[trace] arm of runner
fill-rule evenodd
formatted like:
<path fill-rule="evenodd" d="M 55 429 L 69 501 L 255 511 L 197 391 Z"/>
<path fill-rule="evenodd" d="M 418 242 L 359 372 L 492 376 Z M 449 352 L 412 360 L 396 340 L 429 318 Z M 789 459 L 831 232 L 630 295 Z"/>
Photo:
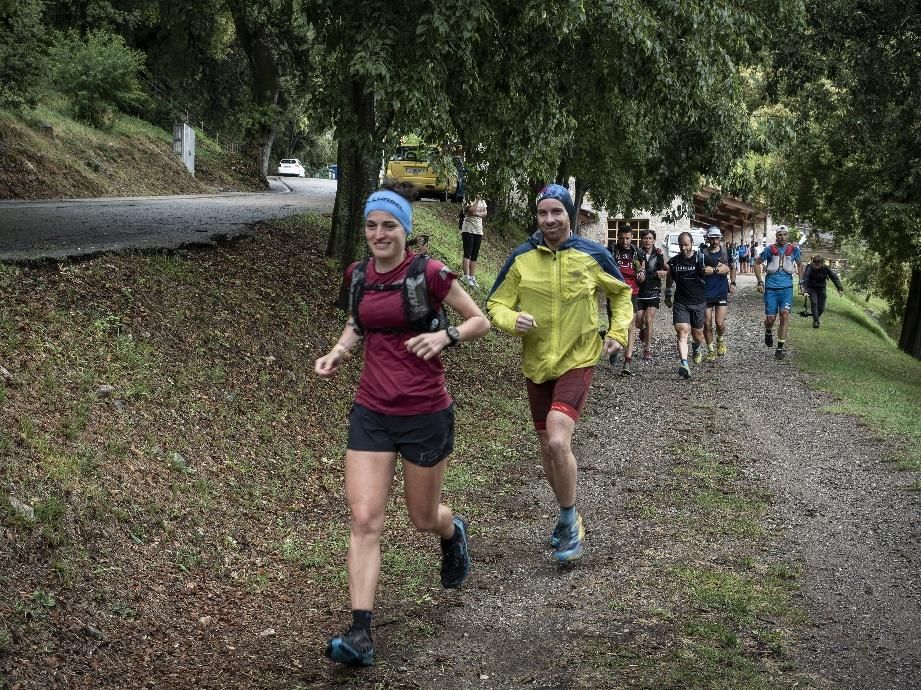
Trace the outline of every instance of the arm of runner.
<path fill-rule="evenodd" d="M 317 359 L 315 363 L 315 373 L 324 378 L 330 378 L 335 375 L 342 361 L 350 357 L 350 351 L 362 338 L 355 329 L 354 322 L 350 316 L 337 342 L 327 354 Z"/>
<path fill-rule="evenodd" d="M 762 271 L 761 267 L 763 263 L 763 259 L 760 255 L 755 261 L 754 267 L 754 271 L 757 282 L 757 288 L 759 292 L 764 293 L 764 283 L 762 277 Z"/>
<path fill-rule="evenodd" d="M 487 300 L 487 309 L 493 324 L 502 331 L 515 335 L 521 335 L 525 332 L 518 330 L 518 320 L 522 313 L 518 311 L 519 303 L 518 289 L 520 281 L 520 276 L 514 264 L 514 259 L 509 259 L 505 267 L 501 270 L 493 289 Z"/>
<path fill-rule="evenodd" d="M 729 272 L 730 280 L 730 285 L 729 289 L 730 295 L 734 293 L 736 289 L 737 267 L 737 263 L 733 262 Z"/>
<path fill-rule="evenodd" d="M 844 290 L 843 286 L 838 275 L 832 270 L 829 267 L 827 270 L 829 276 L 832 280 L 839 294 L 843 294 Z"/>
<path fill-rule="evenodd" d="M 458 342 L 469 341 L 483 336 L 490 330 L 489 322 L 476 303 L 464 289 L 460 287 L 459 281 L 454 280 L 443 302 L 454 308 L 465 320 L 457 326 L 458 336 Z M 407 350 L 424 360 L 434 357 L 451 344 L 446 328 L 438 331 L 420 334 L 406 341 Z"/>
<path fill-rule="evenodd" d="M 629 328 L 634 316 L 632 301 L 632 292 L 630 286 L 606 272 L 599 265 L 598 272 L 598 280 L 609 301 L 611 310 L 610 324 L 607 333 L 607 339 L 614 339 L 621 345 L 626 347 Z"/>

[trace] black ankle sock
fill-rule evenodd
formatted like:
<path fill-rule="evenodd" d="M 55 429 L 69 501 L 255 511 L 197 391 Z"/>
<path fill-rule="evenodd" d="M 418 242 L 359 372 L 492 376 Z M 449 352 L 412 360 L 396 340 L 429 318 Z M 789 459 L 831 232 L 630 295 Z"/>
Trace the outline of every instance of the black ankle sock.
<path fill-rule="evenodd" d="M 785 344 L 785 340 L 778 340 L 777 343 L 777 349 L 783 349 Z"/>
<path fill-rule="evenodd" d="M 445 549 L 449 548 L 452 545 L 460 538 L 460 531 L 455 524 L 454 529 L 452 536 L 448 539 L 442 538 L 440 540 L 442 548 Z"/>
<path fill-rule="evenodd" d="M 368 631 L 370 633 L 373 614 L 371 610 L 352 610 L 352 615 L 353 619 L 352 626 L 353 629 L 359 629 Z"/>

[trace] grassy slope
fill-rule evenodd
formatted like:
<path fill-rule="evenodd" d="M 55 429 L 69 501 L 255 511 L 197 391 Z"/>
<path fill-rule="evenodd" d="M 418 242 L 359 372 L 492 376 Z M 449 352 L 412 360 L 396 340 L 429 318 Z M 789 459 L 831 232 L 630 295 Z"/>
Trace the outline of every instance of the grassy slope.
<path fill-rule="evenodd" d="M 10 537 L 1 539 L 0 599 L 0 669 L 17 668 L 24 678 L 42 679 L 41 648 L 54 648 L 74 674 L 87 670 L 88 661 L 68 631 L 70 615 L 104 631 L 121 660 L 100 670 L 117 687 L 125 674 L 165 674 L 166 664 L 146 654 L 137 631 L 183 642 L 182 661 L 192 679 L 207 671 L 208 646 L 220 635 L 249 637 L 247 630 L 279 629 L 266 654 L 248 648 L 222 671 L 231 679 L 282 672 L 270 663 L 280 647 L 322 649 L 322 633 L 340 625 L 345 583 L 343 555 L 348 536 L 341 471 L 346 415 L 361 365 L 355 360 L 335 382 L 320 381 L 312 372 L 313 362 L 337 336 L 344 318 L 330 306 L 330 288 L 338 279 L 322 255 L 328 220 L 312 216 L 277 223 L 253 240 L 201 252 L 110 256 L 59 268 L 0 267 L 0 362 L 14 374 L 12 386 L 0 388 L 0 511 Z M 474 518 L 479 513 L 469 496 L 497 483 L 503 468 L 518 460 L 527 412 L 520 394 L 517 353 L 507 338 L 494 333 L 476 347 L 451 351 L 449 383 L 458 405 L 458 443 L 446 486 L 450 502 Z M 441 595 L 430 576 L 437 563 L 431 539 L 410 532 L 404 511 L 391 510 L 382 582 L 389 611 L 422 612 Z M 434 229 L 437 214 L 420 209 L 419 220 L 445 239 L 449 229 Z M 35 520 L 15 514 L 8 496 L 34 507 Z M 504 252 L 486 244 L 484 263 Z M 115 387 L 112 397 L 96 396 L 102 383 Z M 197 628 L 198 616 L 215 621 L 209 630 Z M 496 379 L 481 376 L 484 358 Z M 485 430 L 479 419 L 495 419 Z"/>
<path fill-rule="evenodd" d="M 809 320 L 796 318 L 790 337 L 798 352 L 797 360 L 802 368 L 814 375 L 813 384 L 818 388 L 829 392 L 839 400 L 829 411 L 860 415 L 881 434 L 902 440 L 902 451 L 896 459 L 905 468 L 921 469 L 921 408 L 917 405 L 921 397 L 921 363 L 897 349 L 896 345 L 879 324 L 867 315 L 862 306 L 830 291 L 829 300 L 820 329 L 813 329 Z"/>
<path fill-rule="evenodd" d="M 172 134 L 141 120 L 127 116 L 118 116 L 111 130 L 101 131 L 78 123 L 56 110 L 41 107 L 22 117 L 0 110 L 0 142 L 3 154 L 0 158 L 0 199 L 83 198 L 105 196 L 132 196 L 197 193 L 219 190 L 257 191 L 263 188 L 249 161 L 224 153 L 209 140 L 199 137 L 197 143 L 196 177 L 190 176 L 172 151 Z M 42 125 L 50 125 L 53 131 L 47 134 Z"/>

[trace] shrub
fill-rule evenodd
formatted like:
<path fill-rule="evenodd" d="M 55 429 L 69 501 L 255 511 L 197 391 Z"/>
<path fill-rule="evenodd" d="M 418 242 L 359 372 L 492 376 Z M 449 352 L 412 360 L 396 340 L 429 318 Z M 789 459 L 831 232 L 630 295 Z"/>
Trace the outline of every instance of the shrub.
<path fill-rule="evenodd" d="M 141 87 L 138 75 L 144 65 L 144 54 L 126 46 L 122 37 L 103 31 L 95 31 L 88 34 L 85 39 L 72 32 L 59 34 L 51 50 L 51 61 L 52 79 L 55 86 L 70 102 L 76 118 L 95 127 L 104 127 L 110 125 L 117 110 L 139 109 L 148 99 Z"/>

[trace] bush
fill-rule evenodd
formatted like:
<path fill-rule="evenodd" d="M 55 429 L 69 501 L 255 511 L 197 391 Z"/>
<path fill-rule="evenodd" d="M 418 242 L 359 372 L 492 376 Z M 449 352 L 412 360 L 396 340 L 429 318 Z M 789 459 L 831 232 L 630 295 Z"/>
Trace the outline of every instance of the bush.
<path fill-rule="evenodd" d="M 53 85 L 68 99 L 74 111 L 75 118 L 98 128 L 109 126 L 118 110 L 134 110 L 143 106 L 148 99 L 141 87 L 138 76 L 144 65 L 144 54 L 126 46 L 122 37 L 103 31 L 93 31 L 83 39 L 73 32 L 59 34 L 50 52 Z"/>

